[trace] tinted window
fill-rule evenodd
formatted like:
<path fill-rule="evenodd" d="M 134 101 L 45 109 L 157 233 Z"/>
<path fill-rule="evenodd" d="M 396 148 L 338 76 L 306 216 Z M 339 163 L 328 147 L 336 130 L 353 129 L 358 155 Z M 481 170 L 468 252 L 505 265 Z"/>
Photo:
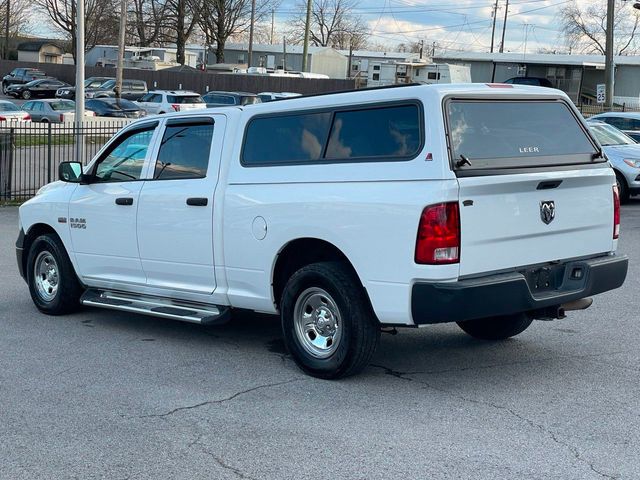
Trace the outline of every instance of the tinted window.
<path fill-rule="evenodd" d="M 213 132 L 214 123 L 205 123 L 201 124 L 178 124 L 174 125 L 168 124 L 165 130 L 154 172 L 154 179 L 160 179 L 164 180 L 171 179 L 202 178 L 206 175 Z"/>
<path fill-rule="evenodd" d="M 557 101 L 542 102 L 492 101 L 461 101 L 449 101 L 447 108 L 449 119 L 450 143 L 454 161 L 465 155 L 475 167 L 480 167 L 495 163 L 495 159 L 517 159 L 517 164 L 532 165 L 525 159 L 532 157 L 584 154 L 595 153 L 594 147 L 576 119 L 565 104 Z M 485 159 L 484 163 L 478 159 Z"/>
<path fill-rule="evenodd" d="M 617 128 L 622 130 L 626 130 L 630 129 L 630 123 L 627 118 L 617 117 L 603 117 L 598 119 L 616 127 Z"/>
<path fill-rule="evenodd" d="M 167 98 L 168 103 L 177 104 L 195 104 L 204 102 L 202 98 L 198 95 L 178 95 L 180 96 L 172 95 L 168 95 Z"/>
<path fill-rule="evenodd" d="M 150 129 L 126 134 L 117 141 L 100 160 L 95 169 L 95 177 L 97 181 L 108 182 L 115 182 L 139 180 L 140 179 L 146 155 L 153 133 L 154 129 Z"/>
<path fill-rule="evenodd" d="M 208 95 L 204 97 L 204 98 L 207 103 L 216 104 L 228 104 L 232 105 L 236 103 L 235 102 L 234 98 L 230 96 L 220 95 Z"/>
<path fill-rule="evenodd" d="M 636 119 L 627 119 L 629 123 L 629 127 L 627 127 L 631 130 L 637 131 L 640 130 L 640 120 Z"/>
<path fill-rule="evenodd" d="M 420 109 L 415 105 L 403 105 L 347 111 L 327 112 L 257 118 L 250 122 L 246 132 L 243 155 L 243 165 L 300 163 L 326 160 L 331 161 L 347 161 L 351 159 L 393 159 L 399 157 L 409 157 L 416 154 L 421 144 Z"/>
<path fill-rule="evenodd" d="M 419 109 L 415 104 L 403 106 L 336 112 L 327 148 L 326 159 L 333 159 L 370 158 L 375 157 L 404 157 L 415 155 L 420 145 L 420 128 Z"/>
<path fill-rule="evenodd" d="M 321 160 L 323 148 L 326 142 L 332 118 L 332 113 L 326 112 L 324 113 L 280 116 L 268 118 L 258 118 L 250 122 L 247 129 L 243 155 L 243 163 L 250 165 L 277 163 L 294 163 Z"/>

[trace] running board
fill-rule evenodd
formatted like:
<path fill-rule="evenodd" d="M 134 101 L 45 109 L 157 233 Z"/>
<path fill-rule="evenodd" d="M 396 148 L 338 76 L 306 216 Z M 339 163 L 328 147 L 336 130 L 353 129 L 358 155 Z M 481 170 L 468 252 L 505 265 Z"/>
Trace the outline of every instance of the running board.
<path fill-rule="evenodd" d="M 228 307 L 219 307 L 214 305 L 195 303 L 163 298 L 111 291 L 89 289 L 81 296 L 80 303 L 84 305 L 142 314 L 158 317 L 205 325 L 222 324 L 228 320 L 229 311 Z"/>

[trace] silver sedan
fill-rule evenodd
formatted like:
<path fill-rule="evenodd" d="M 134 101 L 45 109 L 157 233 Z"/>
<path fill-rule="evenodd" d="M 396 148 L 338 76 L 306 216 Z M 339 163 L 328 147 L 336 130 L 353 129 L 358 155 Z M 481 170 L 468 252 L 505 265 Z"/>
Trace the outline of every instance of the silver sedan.
<path fill-rule="evenodd" d="M 32 121 L 36 122 L 51 123 L 61 123 L 73 121 L 75 113 L 75 102 L 71 100 L 59 99 L 44 99 L 30 101 L 23 104 L 22 109 L 30 114 Z M 89 115 L 94 116 L 89 111 Z"/>
<path fill-rule="evenodd" d="M 636 195 L 640 194 L 640 144 L 637 143 L 630 137 L 616 128 L 606 123 L 599 121 L 589 120 L 588 122 L 590 129 L 598 141 L 602 146 L 605 154 L 615 172 L 621 201 L 626 202 L 631 195 Z"/>

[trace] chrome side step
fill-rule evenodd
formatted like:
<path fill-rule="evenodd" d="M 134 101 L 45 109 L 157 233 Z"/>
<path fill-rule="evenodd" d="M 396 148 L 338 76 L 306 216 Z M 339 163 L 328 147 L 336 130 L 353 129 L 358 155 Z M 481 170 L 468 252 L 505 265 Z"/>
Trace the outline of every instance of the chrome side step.
<path fill-rule="evenodd" d="M 225 323 L 228 319 L 229 309 L 225 307 L 177 300 L 112 291 L 89 289 L 81 296 L 80 303 L 84 305 L 130 312 L 199 324 L 208 325 Z"/>

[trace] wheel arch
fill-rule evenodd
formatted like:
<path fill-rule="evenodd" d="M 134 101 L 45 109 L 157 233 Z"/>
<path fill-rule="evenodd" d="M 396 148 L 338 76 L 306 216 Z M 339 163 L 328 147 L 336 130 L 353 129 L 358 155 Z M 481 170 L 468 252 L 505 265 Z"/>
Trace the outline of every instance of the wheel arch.
<path fill-rule="evenodd" d="M 283 245 L 276 256 L 272 269 L 271 282 L 272 299 L 275 306 L 279 311 L 281 297 L 288 279 L 299 269 L 306 265 L 323 261 L 340 261 L 345 263 L 356 277 L 371 306 L 371 301 L 362 280 L 353 264 L 342 250 L 332 243 L 322 239 L 311 237 L 305 237 L 292 240 Z"/>
<path fill-rule="evenodd" d="M 26 268 L 30 250 L 35 239 L 42 235 L 48 234 L 52 234 L 56 236 L 64 247 L 64 242 L 56 230 L 46 223 L 35 223 L 28 228 L 24 235 L 23 246 L 24 255 L 23 255 L 21 260 L 22 264 L 22 271 L 26 272 Z M 71 253 L 67 251 L 68 256 Z"/>

